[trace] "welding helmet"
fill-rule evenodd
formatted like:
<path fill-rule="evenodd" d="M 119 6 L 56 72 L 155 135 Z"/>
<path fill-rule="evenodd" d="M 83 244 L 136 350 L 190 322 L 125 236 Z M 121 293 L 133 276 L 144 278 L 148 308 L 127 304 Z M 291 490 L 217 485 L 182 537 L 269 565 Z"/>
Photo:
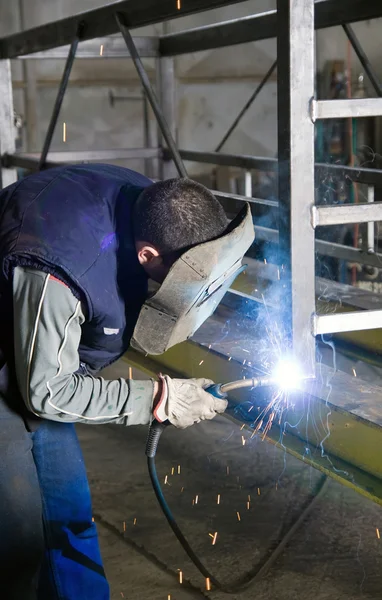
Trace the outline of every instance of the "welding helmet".
<path fill-rule="evenodd" d="M 190 337 L 214 311 L 236 277 L 244 268 L 241 263 L 244 255 L 254 240 L 254 228 L 249 204 L 247 203 L 221 236 L 212 240 L 195 246 L 188 250 L 175 261 L 159 289 L 153 296 L 147 299 L 140 312 L 130 345 L 135 349 L 152 355 L 163 354 L 166 350 Z"/>

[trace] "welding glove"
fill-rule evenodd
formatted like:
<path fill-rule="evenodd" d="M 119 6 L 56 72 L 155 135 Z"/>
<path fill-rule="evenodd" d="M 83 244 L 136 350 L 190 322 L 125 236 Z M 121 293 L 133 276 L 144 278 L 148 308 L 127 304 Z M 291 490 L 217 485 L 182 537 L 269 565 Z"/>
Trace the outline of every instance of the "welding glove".
<path fill-rule="evenodd" d="M 169 376 L 160 376 L 161 394 L 153 412 L 154 416 L 159 422 L 163 422 L 167 420 L 177 428 L 183 429 L 201 421 L 211 419 L 218 413 L 223 413 L 227 407 L 227 401 L 219 399 L 205 391 L 205 388 L 213 384 L 211 380 L 202 378 L 198 379 L 171 379 Z"/>

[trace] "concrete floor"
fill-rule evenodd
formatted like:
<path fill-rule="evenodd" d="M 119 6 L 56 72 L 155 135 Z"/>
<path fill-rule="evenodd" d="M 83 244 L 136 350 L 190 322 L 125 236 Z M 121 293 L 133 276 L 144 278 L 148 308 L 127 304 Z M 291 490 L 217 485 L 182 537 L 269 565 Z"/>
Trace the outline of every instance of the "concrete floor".
<path fill-rule="evenodd" d="M 229 583 L 255 569 L 267 558 L 315 492 L 322 478 L 320 473 L 265 442 L 247 439 L 250 435 L 220 416 L 212 422 L 201 424 L 182 432 L 169 427 L 164 434 L 158 452 L 157 463 L 161 481 L 167 476 L 166 495 L 180 525 L 192 546 L 217 578 Z M 230 597 L 216 590 L 207 593 L 204 579 L 194 567 L 173 535 L 156 502 L 147 473 L 144 451 L 147 427 L 126 428 L 112 426 L 79 426 L 78 431 L 85 457 L 93 496 L 94 517 L 98 525 L 105 566 L 112 590 L 112 599 L 146 600 L 183 600 L 210 597 L 216 600 Z M 335 482 L 330 481 L 311 512 L 267 573 L 243 592 L 231 594 L 232 599 L 287 600 L 308 596 L 320 600 L 354 600 L 363 598 L 382 599 L 382 540 L 377 539 L 376 528 L 382 529 L 382 508 Z M 218 533 L 216 544 L 212 545 L 210 534 Z M 179 584 L 179 569 L 183 575 L 183 585 Z M 242 446 L 242 433 L 248 441 Z M 121 374 L 116 366 L 113 375 Z"/>

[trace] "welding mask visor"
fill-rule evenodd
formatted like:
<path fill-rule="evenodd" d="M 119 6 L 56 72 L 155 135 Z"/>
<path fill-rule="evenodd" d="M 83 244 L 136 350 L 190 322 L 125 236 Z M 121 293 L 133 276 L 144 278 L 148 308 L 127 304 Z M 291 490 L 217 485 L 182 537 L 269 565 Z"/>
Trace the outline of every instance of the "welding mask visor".
<path fill-rule="evenodd" d="M 140 312 L 130 345 L 137 350 L 152 355 L 161 354 L 173 346 L 189 338 L 214 311 L 238 274 L 243 270 L 242 263 L 243 256 L 254 240 L 254 227 L 248 202 L 220 237 L 198 245 L 185 252 L 180 258 L 175 261 L 158 291 L 146 301 Z"/>

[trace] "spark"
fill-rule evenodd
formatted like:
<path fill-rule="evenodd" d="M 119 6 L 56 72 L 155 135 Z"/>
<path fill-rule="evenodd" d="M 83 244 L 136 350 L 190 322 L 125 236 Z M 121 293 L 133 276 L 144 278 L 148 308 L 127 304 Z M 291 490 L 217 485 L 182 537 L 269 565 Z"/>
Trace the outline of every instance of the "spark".
<path fill-rule="evenodd" d="M 123 530 L 125 533 L 126 529 L 126 523 L 124 520 L 123 525 Z"/>
<path fill-rule="evenodd" d="M 181 494 L 184 490 L 184 487 L 181 488 Z"/>
<path fill-rule="evenodd" d="M 212 345 L 213 344 L 209 344 L 208 347 L 209 351 L 211 349 Z"/>
<path fill-rule="evenodd" d="M 267 260 L 268 259 L 264 258 L 264 264 L 267 265 Z"/>
<path fill-rule="evenodd" d="M 103 56 L 104 45 L 102 44 L 101 43 L 100 50 L 100 56 Z"/>
<path fill-rule="evenodd" d="M 259 487 L 258 486 L 257 492 L 259 497 L 261 495 L 261 491 Z"/>
<path fill-rule="evenodd" d="M 122 598 L 125 598 L 124 594 L 122 593 L 124 592 L 120 592 Z"/>
<path fill-rule="evenodd" d="M 242 432 L 243 428 L 244 430 L 245 424 L 243 424 L 240 429 Z"/>
<path fill-rule="evenodd" d="M 133 368 L 129 367 L 128 372 L 128 379 L 132 379 L 133 378 L 133 374 L 132 369 Z"/>
<path fill-rule="evenodd" d="M 280 269 L 277 269 L 277 275 L 279 281 L 280 279 Z"/>
<path fill-rule="evenodd" d="M 219 506 L 220 502 L 221 496 L 219 493 L 217 496 L 217 503 Z"/>
<path fill-rule="evenodd" d="M 177 472 L 179 476 L 181 473 L 181 465 L 178 465 Z"/>
<path fill-rule="evenodd" d="M 179 583 L 182 584 L 183 582 L 183 573 L 180 569 L 179 571 Z"/>
<path fill-rule="evenodd" d="M 95 520 L 93 516 L 92 518 L 92 522 L 95 522 Z"/>
<path fill-rule="evenodd" d="M 231 355 L 228 359 L 228 361 L 231 361 L 232 359 Z"/>
<path fill-rule="evenodd" d="M 67 133 L 66 122 L 63 122 L 63 142 L 66 142 L 67 138 Z"/>
<path fill-rule="evenodd" d="M 206 590 L 209 591 L 211 590 L 211 587 L 210 578 L 206 578 Z"/>
<path fill-rule="evenodd" d="M 355 369 L 353 367 L 352 370 L 354 377 L 357 377 L 357 374 Z"/>
<path fill-rule="evenodd" d="M 250 353 L 250 351 L 246 349 L 242 348 L 242 351 L 248 353 Z"/>
<path fill-rule="evenodd" d="M 194 506 L 195 502 L 194 498 L 192 501 L 192 505 Z"/>
<path fill-rule="evenodd" d="M 198 504 L 198 501 L 199 497 L 200 496 L 196 495 L 195 500 L 195 504 Z"/>
<path fill-rule="evenodd" d="M 137 518 L 134 518 L 133 525 L 135 526 L 137 522 Z"/>
<path fill-rule="evenodd" d="M 212 545 L 215 545 L 217 540 L 218 532 L 215 532 L 213 536 Z"/>
<path fill-rule="evenodd" d="M 248 493 L 248 502 L 250 502 L 251 501 L 251 497 Z"/>
<path fill-rule="evenodd" d="M 380 539 L 380 532 L 378 528 L 376 528 L 376 534 L 378 539 Z"/>
<path fill-rule="evenodd" d="M 168 475 L 166 475 L 164 481 L 165 486 L 167 483 L 168 485 Z"/>
<path fill-rule="evenodd" d="M 205 360 L 201 360 L 199 364 L 200 367 L 203 363 L 204 361 Z"/>
<path fill-rule="evenodd" d="M 247 510 L 250 510 L 250 502 L 247 502 Z"/>
<path fill-rule="evenodd" d="M 174 475 L 175 469 L 173 466 L 171 470 L 171 475 Z"/>
<path fill-rule="evenodd" d="M 226 471 L 227 477 L 229 475 L 230 471 L 229 467 L 227 464 Z"/>
<path fill-rule="evenodd" d="M 171 600 L 171 596 L 172 595 L 168 594 L 168 600 Z"/>
<path fill-rule="evenodd" d="M 239 512 L 237 511 L 236 515 L 237 513 L 237 518 L 239 522 L 241 521 L 241 517 Z"/>
<path fill-rule="evenodd" d="M 177 0 L 176 5 L 178 10 L 182 9 L 181 8 L 181 0 Z"/>
<path fill-rule="evenodd" d="M 246 442 L 246 441 L 243 435 L 242 438 L 242 445 L 244 446 Z"/>

